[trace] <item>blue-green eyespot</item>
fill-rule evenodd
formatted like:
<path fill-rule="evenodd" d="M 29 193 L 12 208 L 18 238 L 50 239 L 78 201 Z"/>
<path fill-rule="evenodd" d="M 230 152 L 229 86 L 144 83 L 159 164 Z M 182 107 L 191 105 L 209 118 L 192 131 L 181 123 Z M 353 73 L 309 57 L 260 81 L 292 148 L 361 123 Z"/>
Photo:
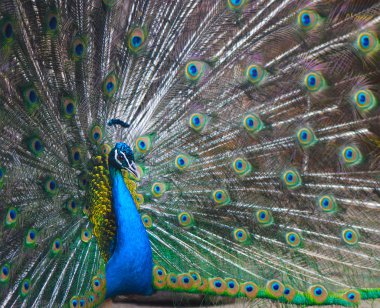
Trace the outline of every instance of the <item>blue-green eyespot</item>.
<path fill-rule="evenodd" d="M 379 40 L 376 34 L 372 32 L 368 31 L 366 31 L 359 34 L 356 41 L 356 45 L 357 49 L 366 54 L 368 54 L 377 51 L 379 48 Z"/>
<path fill-rule="evenodd" d="M 367 89 L 363 89 L 358 91 L 354 94 L 353 101 L 355 105 L 355 106 L 359 111 L 366 112 L 370 111 L 376 108 L 378 103 L 376 98 L 373 93 L 373 92 Z"/>
<path fill-rule="evenodd" d="M 212 197 L 213 200 L 217 206 L 221 206 L 226 205 L 230 203 L 230 199 L 229 195 L 227 191 L 222 189 L 218 189 L 214 191 L 213 190 Z"/>
<path fill-rule="evenodd" d="M 260 65 L 256 64 L 252 64 L 247 67 L 245 71 L 245 76 L 248 81 L 253 84 L 258 85 L 263 81 L 266 76 L 267 73 L 266 72 Z"/>
<path fill-rule="evenodd" d="M 243 125 L 246 130 L 251 133 L 256 133 L 260 131 L 264 128 L 264 124 L 258 115 L 254 114 L 248 114 L 244 117 L 243 121 Z"/>
<path fill-rule="evenodd" d="M 246 160 L 243 158 L 239 157 L 234 160 L 232 164 L 234 170 L 238 175 L 242 176 L 247 175 L 251 172 L 252 168 L 251 164 Z"/>
<path fill-rule="evenodd" d="M 340 153 L 341 159 L 344 164 L 349 167 L 355 166 L 359 164 L 363 161 L 363 157 L 359 149 L 355 146 L 347 146 L 343 148 L 342 149 Z"/>
<path fill-rule="evenodd" d="M 318 13 L 310 9 L 306 9 L 304 10 L 300 11 L 297 17 L 297 22 L 300 28 L 307 31 L 314 29 L 320 24 L 321 20 L 321 19 Z"/>
<path fill-rule="evenodd" d="M 303 128 L 299 129 L 296 135 L 297 135 L 297 139 L 299 143 L 302 147 L 307 148 L 312 146 L 316 144 L 318 140 L 315 135 L 313 131 L 309 128 Z"/>
<path fill-rule="evenodd" d="M 201 132 L 205 127 L 208 121 L 207 117 L 204 115 L 200 113 L 194 113 L 190 115 L 189 120 L 189 125 L 194 131 Z"/>
<path fill-rule="evenodd" d="M 308 91 L 309 90 L 311 92 L 318 92 L 322 90 L 326 87 L 326 82 L 323 76 L 320 72 L 309 72 L 304 78 L 304 83 Z"/>
<path fill-rule="evenodd" d="M 321 195 L 317 200 L 318 205 L 321 210 L 328 213 L 335 212 L 337 208 L 337 203 L 333 195 Z"/>
<path fill-rule="evenodd" d="M 298 171 L 294 169 L 287 169 L 289 170 L 285 170 L 282 175 L 282 180 L 286 187 L 291 190 L 299 188 L 302 184 L 302 180 L 300 175 Z"/>
<path fill-rule="evenodd" d="M 186 79 L 192 82 L 196 82 L 200 80 L 202 76 L 203 76 L 206 69 L 206 65 L 204 62 L 200 61 L 191 61 L 187 63 L 185 67 L 185 75 Z"/>

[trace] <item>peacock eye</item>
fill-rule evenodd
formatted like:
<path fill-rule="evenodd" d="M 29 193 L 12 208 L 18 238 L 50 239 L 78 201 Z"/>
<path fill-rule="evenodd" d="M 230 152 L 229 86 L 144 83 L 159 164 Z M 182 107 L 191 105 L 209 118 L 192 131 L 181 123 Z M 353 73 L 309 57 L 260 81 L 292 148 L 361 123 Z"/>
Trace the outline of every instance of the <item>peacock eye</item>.
<path fill-rule="evenodd" d="M 119 154 L 117 158 L 119 159 L 117 160 L 124 161 L 124 156 L 120 154 Z"/>

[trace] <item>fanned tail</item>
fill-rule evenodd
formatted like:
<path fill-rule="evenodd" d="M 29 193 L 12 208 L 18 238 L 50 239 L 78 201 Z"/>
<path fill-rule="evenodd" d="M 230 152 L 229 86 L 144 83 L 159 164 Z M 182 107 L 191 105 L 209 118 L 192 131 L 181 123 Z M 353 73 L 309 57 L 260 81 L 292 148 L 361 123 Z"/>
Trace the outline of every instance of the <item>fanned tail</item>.
<path fill-rule="evenodd" d="M 323 304 L 356 305 L 362 300 L 380 297 L 379 148 L 380 144 L 379 111 L 379 4 L 375 1 L 195 1 L 125 1 L 103 0 L 32 1 L 3 0 L 0 4 L 0 214 L 3 219 L 0 232 L 2 247 L 0 251 L 0 298 L 3 306 L 29 306 L 96 305 L 103 299 L 105 291 L 104 264 L 112 253 L 115 225 L 110 196 L 106 158 L 114 142 L 123 141 L 133 146 L 141 179 L 125 179 L 140 210 L 143 223 L 149 231 L 155 266 L 152 279 L 156 289 L 253 298 L 260 297 L 298 304 Z M 129 122 L 129 129 L 107 126 L 110 120 Z"/>

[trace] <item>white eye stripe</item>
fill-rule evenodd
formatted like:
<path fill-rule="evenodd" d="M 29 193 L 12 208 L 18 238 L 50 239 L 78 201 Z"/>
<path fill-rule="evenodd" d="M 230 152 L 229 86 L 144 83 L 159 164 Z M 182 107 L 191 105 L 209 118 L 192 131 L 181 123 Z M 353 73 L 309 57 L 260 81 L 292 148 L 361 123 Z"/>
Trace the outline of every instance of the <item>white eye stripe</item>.
<path fill-rule="evenodd" d="M 116 149 L 114 156 L 115 154 L 115 160 L 120 164 L 118 165 L 122 166 L 122 163 L 119 161 L 118 156 L 118 152 Z"/>
<path fill-rule="evenodd" d="M 125 154 L 126 153 L 115 151 L 115 160 L 120 164 L 118 165 L 122 166 L 122 162 L 120 162 L 119 158 L 118 160 L 118 155 L 123 155 L 124 159 L 127 163 L 129 168 L 133 170 L 136 170 L 136 166 L 134 161 L 130 162 L 127 158 Z"/>

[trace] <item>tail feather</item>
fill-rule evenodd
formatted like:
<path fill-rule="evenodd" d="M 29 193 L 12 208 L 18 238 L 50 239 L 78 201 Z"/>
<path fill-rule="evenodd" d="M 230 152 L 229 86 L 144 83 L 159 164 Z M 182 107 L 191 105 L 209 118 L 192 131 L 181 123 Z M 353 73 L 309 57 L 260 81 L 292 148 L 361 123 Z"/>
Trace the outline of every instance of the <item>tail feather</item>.
<path fill-rule="evenodd" d="M 99 1 L 70 0 L 61 2 L 4 0 L 0 5 L 0 158 L 0 213 L 4 219 L 0 229 L 0 239 L 8 245 L 0 251 L 0 297 L 4 306 L 58 306 L 83 300 L 91 305 L 104 297 L 104 258 L 113 252 L 115 220 L 112 213 L 108 177 L 92 159 L 102 155 L 104 163 L 113 142 L 124 140 L 134 147 L 136 160 L 143 175 L 134 197 L 146 200 L 140 207 L 143 222 L 148 230 L 156 266 L 152 279 L 157 289 L 277 299 L 298 304 L 355 304 L 359 299 L 378 298 L 380 234 L 378 211 L 380 205 L 378 161 L 380 156 L 378 97 L 379 20 L 380 5 L 375 1 L 196 1 Z M 131 124 L 131 129 L 106 128 L 109 119 L 121 119 Z M 106 246 L 99 233 L 109 230 Z M 105 214 L 94 217 L 94 208 Z M 139 146 L 142 139 L 148 149 Z"/>

